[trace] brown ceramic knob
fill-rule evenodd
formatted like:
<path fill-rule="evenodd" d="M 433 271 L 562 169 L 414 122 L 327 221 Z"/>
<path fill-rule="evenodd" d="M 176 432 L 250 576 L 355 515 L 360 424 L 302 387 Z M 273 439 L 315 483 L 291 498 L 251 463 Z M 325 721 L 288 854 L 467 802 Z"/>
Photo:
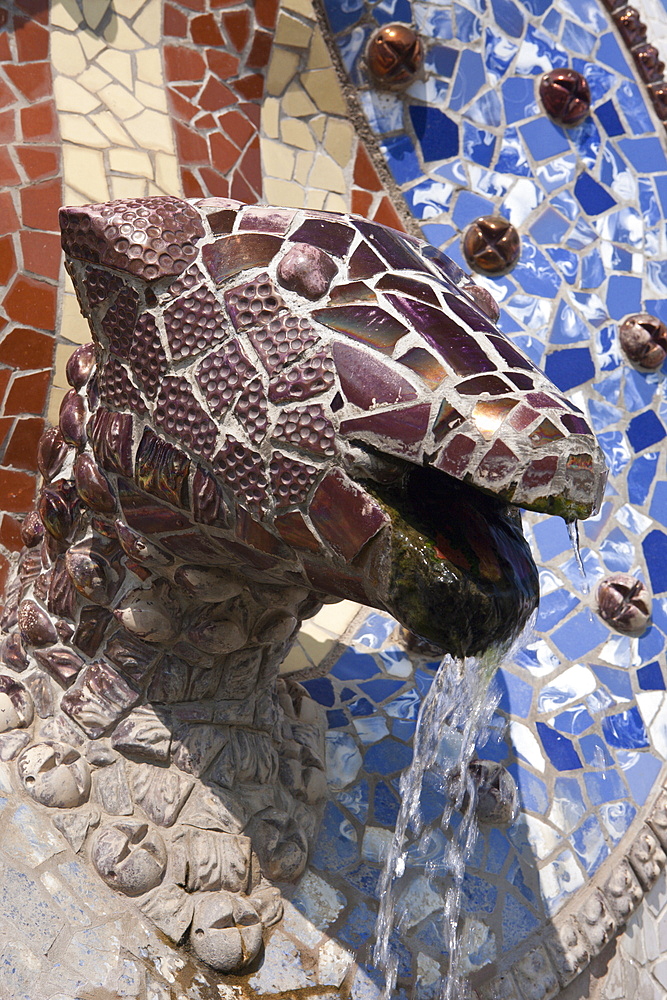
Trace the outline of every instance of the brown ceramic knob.
<path fill-rule="evenodd" d="M 375 32 L 369 40 L 367 51 L 367 62 L 370 73 L 376 83 L 386 88 L 400 88 L 408 86 L 416 77 L 422 65 L 423 59 L 423 47 L 419 36 L 410 26 L 400 23 L 393 23 L 384 26 Z"/>
<path fill-rule="evenodd" d="M 485 216 L 477 219 L 467 230 L 463 239 L 463 250 L 469 266 L 477 272 L 491 276 L 501 276 L 509 272 L 518 262 L 521 248 L 519 234 L 515 227 L 505 219 L 499 216 Z"/>
<path fill-rule="evenodd" d="M 617 11 L 615 11 L 612 16 L 624 39 L 631 48 L 644 42 L 646 38 L 647 27 L 642 21 L 636 8 L 629 6 Z"/>
<path fill-rule="evenodd" d="M 667 327 L 657 318 L 647 313 L 629 315 L 620 326 L 620 341 L 621 347 L 630 362 L 642 368 L 649 370 L 653 370 L 661 366 L 667 354 Z"/>
<path fill-rule="evenodd" d="M 578 125 L 585 119 L 590 110 L 591 98 L 589 86 L 583 75 L 575 70 L 567 68 L 558 68 L 546 73 L 541 79 L 539 91 L 541 100 L 546 112 L 553 121 L 562 126 L 571 127 Z"/>
<path fill-rule="evenodd" d="M 661 121 L 667 120 L 667 82 L 663 81 L 659 81 L 650 85 L 649 89 L 655 110 Z"/>
<path fill-rule="evenodd" d="M 643 582 L 627 574 L 617 573 L 601 582 L 597 594 L 599 615 L 615 630 L 623 633 L 635 635 L 641 634 L 647 627 L 651 613 L 651 599 L 647 589 Z"/>
<path fill-rule="evenodd" d="M 632 52 L 639 71 L 646 82 L 651 83 L 661 81 L 665 67 L 664 63 L 660 58 L 659 52 L 655 46 L 650 44 L 646 44 L 634 48 Z"/>

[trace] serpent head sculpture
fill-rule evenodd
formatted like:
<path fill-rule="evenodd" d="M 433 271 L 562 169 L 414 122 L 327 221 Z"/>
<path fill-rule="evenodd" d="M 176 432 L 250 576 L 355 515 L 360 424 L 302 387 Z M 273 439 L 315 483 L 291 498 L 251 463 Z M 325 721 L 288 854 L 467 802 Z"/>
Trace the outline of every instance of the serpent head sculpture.
<path fill-rule="evenodd" d="M 67 265 L 94 340 L 71 358 L 59 427 L 46 431 L 39 449 L 44 484 L 37 509 L 25 519 L 20 573 L 7 596 L 0 698 L 9 705 L 0 722 L 24 792 L 48 811 L 76 849 L 86 850 L 106 883 L 131 896 L 175 942 L 189 936 L 197 955 L 222 972 L 237 971 L 257 955 L 264 927 L 281 915 L 274 883 L 294 880 L 302 872 L 325 792 L 317 712 L 301 687 L 277 676 L 302 619 L 316 612 L 324 600 L 350 598 L 391 612 L 404 626 L 440 648 L 462 655 L 505 644 L 520 629 L 538 602 L 537 574 L 522 533 L 517 507 L 583 519 L 599 506 L 606 475 L 602 455 L 584 418 L 496 328 L 482 308 L 486 300 L 452 261 L 424 243 L 353 216 L 242 205 L 219 198 L 193 202 L 163 197 L 61 210 Z"/>

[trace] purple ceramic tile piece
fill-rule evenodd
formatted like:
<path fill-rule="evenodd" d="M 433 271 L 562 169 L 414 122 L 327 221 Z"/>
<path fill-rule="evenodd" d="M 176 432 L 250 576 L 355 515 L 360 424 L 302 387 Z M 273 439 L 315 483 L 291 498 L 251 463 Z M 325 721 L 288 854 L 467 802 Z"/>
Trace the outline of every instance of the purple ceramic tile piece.
<path fill-rule="evenodd" d="M 247 334 L 260 357 L 267 372 L 271 375 L 289 365 L 318 342 L 319 336 L 307 321 L 282 310 L 268 323 L 247 328 Z"/>
<path fill-rule="evenodd" d="M 197 453 L 209 457 L 213 454 L 218 434 L 217 426 L 204 411 L 195 398 L 186 379 L 173 376 L 163 379 L 156 401 L 154 416 L 155 424 L 160 427 L 185 446 L 191 448 Z"/>
<path fill-rule="evenodd" d="M 259 444 L 265 437 L 268 425 L 268 404 L 265 391 L 260 379 L 256 378 L 247 384 L 243 389 L 235 407 L 234 412 L 254 444 Z"/>
<path fill-rule="evenodd" d="M 408 332 L 407 328 L 394 317 L 375 305 L 360 304 L 319 309 L 313 312 L 313 317 L 328 327 L 375 348 L 388 355 L 392 354 L 397 341 Z"/>
<path fill-rule="evenodd" d="M 64 397 L 61 404 L 59 414 L 59 426 L 63 439 L 68 443 L 80 448 L 86 443 L 85 419 L 86 419 L 84 399 L 72 388 Z"/>
<path fill-rule="evenodd" d="M 309 514 L 315 529 L 332 547 L 341 556 L 348 561 L 352 560 L 366 543 L 390 520 L 366 492 L 354 483 L 340 470 L 336 469 L 326 475 L 317 488 L 310 503 Z"/>
<path fill-rule="evenodd" d="M 373 223 L 356 218 L 353 223 L 373 248 L 380 253 L 392 269 L 403 269 L 423 271 L 428 271 L 420 256 L 402 237 L 399 233 Z"/>
<path fill-rule="evenodd" d="M 532 461 L 524 473 L 521 481 L 520 488 L 522 492 L 540 489 L 546 490 L 552 481 L 556 473 L 558 465 L 558 456 L 548 456 Z"/>
<path fill-rule="evenodd" d="M 376 301 L 376 294 L 368 285 L 361 281 L 353 281 L 353 282 L 337 285 L 332 291 L 329 300 L 329 304 L 334 305 L 341 305 L 348 304 L 353 302 Z"/>
<path fill-rule="evenodd" d="M 256 506 L 266 502 L 268 485 L 262 456 L 228 435 L 224 445 L 214 458 L 214 466 L 223 482 L 227 485 L 232 493 L 238 496 L 250 506 Z"/>
<path fill-rule="evenodd" d="M 584 418 L 573 414 L 566 414 L 561 417 L 561 421 L 567 430 L 574 434 L 579 434 L 592 435 L 592 431 Z"/>
<path fill-rule="evenodd" d="M 333 360 L 328 350 L 320 350 L 306 359 L 290 366 L 287 371 L 273 377 L 269 384 L 269 399 L 274 403 L 288 401 L 305 400 L 328 390 L 335 382 L 334 372 L 335 368 Z"/>
<path fill-rule="evenodd" d="M 145 313 L 140 316 L 135 328 L 133 341 L 130 352 L 129 360 L 136 379 L 141 383 L 148 397 L 154 398 L 162 378 L 166 373 L 168 367 L 165 353 L 161 343 L 154 317 L 149 313 Z"/>
<path fill-rule="evenodd" d="M 112 612 L 95 604 L 94 606 L 86 606 L 81 609 L 78 626 L 72 643 L 87 656 L 92 656 L 96 653 L 105 634 L 108 625 L 112 618 Z"/>
<path fill-rule="evenodd" d="M 149 198 L 117 200 L 110 203 L 60 209 L 59 213 L 63 248 L 70 256 L 126 271 L 148 281 L 180 274 L 193 260 L 197 252 L 196 244 L 205 232 L 200 216 L 196 209 L 186 201 L 168 195 Z"/>
<path fill-rule="evenodd" d="M 288 554 L 278 538 L 257 521 L 247 509 L 239 508 L 236 524 L 236 536 L 243 544 L 248 545 L 266 554 L 284 556 Z"/>
<path fill-rule="evenodd" d="M 203 273 L 196 264 L 192 264 L 189 268 L 173 280 L 169 285 L 167 290 L 169 295 L 170 300 L 180 296 L 184 296 L 195 288 L 203 283 L 205 277 Z"/>
<path fill-rule="evenodd" d="M 531 442 L 534 447 L 540 447 L 544 445 L 551 444 L 565 437 L 564 433 L 549 419 L 545 418 L 540 423 L 529 435 Z"/>
<path fill-rule="evenodd" d="M 232 232 L 238 213 L 235 209 L 223 208 L 211 212 L 207 216 L 207 220 L 214 235 L 226 235 Z"/>
<path fill-rule="evenodd" d="M 527 391 L 534 388 L 534 379 L 525 373 L 521 372 L 504 372 L 505 377 L 517 388 L 523 391 Z"/>
<path fill-rule="evenodd" d="M 338 272 L 338 266 L 331 257 L 318 247 L 303 243 L 294 243 L 280 261 L 276 274 L 280 285 L 312 301 L 322 298 L 329 289 L 332 281 Z"/>
<path fill-rule="evenodd" d="M 420 444 L 428 428 L 430 415 L 430 404 L 424 403 L 413 406 L 372 413 L 367 415 L 342 421 L 340 427 L 341 433 L 349 437 L 356 435 L 370 436 L 376 440 L 390 439 L 406 446 L 405 453 L 413 454 L 415 450 L 412 446 Z"/>
<path fill-rule="evenodd" d="M 100 513 L 112 513 L 117 506 L 107 478 L 90 455 L 81 453 L 76 459 L 73 470 L 77 492 L 87 506 Z"/>
<path fill-rule="evenodd" d="M 446 436 L 465 422 L 465 418 L 453 407 L 444 399 L 440 406 L 438 414 L 435 421 L 433 429 L 435 439 L 438 443 Z"/>
<path fill-rule="evenodd" d="M 471 378 L 457 384 L 456 388 L 459 393 L 463 395 L 473 395 L 477 396 L 484 392 L 493 395 L 502 395 L 511 392 L 511 387 L 496 375 L 480 375 L 475 377 Z"/>
<path fill-rule="evenodd" d="M 378 280 L 376 285 L 376 289 L 384 291 L 391 291 L 410 295 L 439 308 L 440 303 L 434 289 L 429 285 L 406 276 L 392 273 L 388 273 Z"/>
<path fill-rule="evenodd" d="M 206 524 L 217 524 L 221 526 L 226 526 L 229 520 L 221 488 L 215 476 L 200 466 L 196 466 L 192 487 L 192 508 L 195 521 Z"/>
<path fill-rule="evenodd" d="M 434 466 L 455 478 L 462 478 L 470 464 L 471 458 L 476 446 L 476 442 L 465 434 L 458 434 L 450 440 L 440 453 L 435 461 Z"/>
<path fill-rule="evenodd" d="M 190 468 L 190 461 L 186 455 L 176 447 L 160 438 L 148 426 L 144 431 L 135 459 L 135 479 L 141 489 L 176 506 L 188 507 L 188 479 Z"/>
<path fill-rule="evenodd" d="M 33 654 L 38 663 L 43 667 L 61 684 L 65 687 L 72 683 L 85 665 L 84 659 L 67 646 L 57 644 L 42 650 L 34 649 Z"/>
<path fill-rule="evenodd" d="M 122 288 L 124 283 L 117 274 L 94 267 L 86 267 L 84 271 L 83 282 L 89 306 L 93 308 L 99 305 Z"/>
<path fill-rule="evenodd" d="M 389 293 L 387 297 L 391 302 L 413 325 L 418 332 L 435 347 L 446 363 L 457 374 L 463 376 L 496 370 L 498 366 L 488 358 L 483 348 L 473 337 L 440 311 L 422 302 Z"/>
<path fill-rule="evenodd" d="M 342 390 L 347 400 L 362 409 L 367 410 L 379 405 L 406 402 L 417 398 L 417 392 L 409 382 L 401 377 L 391 368 L 369 352 L 341 342 L 336 342 L 333 347 L 334 359 Z"/>
<path fill-rule="evenodd" d="M 291 241 L 305 243 L 340 257 L 345 257 L 355 235 L 354 229 L 343 223 L 322 219 L 308 218 L 290 238 Z"/>
<path fill-rule="evenodd" d="M 332 412 L 339 412 L 343 408 L 345 404 L 343 399 L 340 393 L 337 391 L 331 401 L 330 406 Z"/>
<path fill-rule="evenodd" d="M 270 472 L 272 491 L 277 508 L 304 503 L 318 473 L 315 467 L 288 457 L 278 452 L 274 452 L 271 457 Z"/>
<path fill-rule="evenodd" d="M 83 388 L 89 379 L 94 367 L 95 362 L 94 343 L 88 343 L 79 347 L 71 354 L 66 366 L 66 375 L 68 383 L 75 389 L 79 390 Z"/>
<path fill-rule="evenodd" d="M 145 403 L 138 390 L 132 383 L 125 368 L 114 355 L 109 355 L 106 361 L 98 367 L 97 375 L 100 399 L 108 405 L 118 409 L 129 410 L 142 415 L 148 412 Z"/>
<path fill-rule="evenodd" d="M 398 361 L 417 374 L 429 388 L 434 389 L 439 386 L 448 374 L 445 369 L 435 358 L 432 354 L 423 348 L 415 347 L 406 352 Z"/>
<path fill-rule="evenodd" d="M 445 292 L 444 297 L 447 304 L 452 311 L 475 332 L 479 332 L 490 333 L 495 332 L 496 328 L 484 314 L 477 308 L 461 297 Z"/>
<path fill-rule="evenodd" d="M 365 279 L 370 278 L 379 273 L 386 270 L 386 264 L 375 254 L 366 241 L 362 240 L 353 253 L 349 261 L 348 268 L 348 275 L 350 279 Z"/>
<path fill-rule="evenodd" d="M 63 617 L 73 620 L 75 616 L 78 601 L 75 589 L 66 567 L 65 559 L 62 555 L 57 557 L 52 570 L 47 599 L 47 608 L 53 614 L 59 617 Z"/>
<path fill-rule="evenodd" d="M 122 478 L 118 480 L 119 497 L 125 520 L 131 528 L 143 534 L 154 534 L 181 529 L 189 525 L 188 519 L 183 515 L 160 503 L 135 487 L 130 481 Z"/>
<path fill-rule="evenodd" d="M 525 398 L 527 403 L 538 410 L 542 410 L 550 408 L 561 409 L 565 409 L 563 402 L 552 396 L 540 391 L 528 393 Z"/>
<path fill-rule="evenodd" d="M 89 737 L 97 739 L 130 708 L 140 700 L 140 693 L 132 686 L 107 662 L 102 659 L 89 665 L 79 676 L 74 685 L 61 699 L 61 709 L 75 720 Z"/>
<path fill-rule="evenodd" d="M 163 311 L 164 322 L 172 358 L 176 361 L 196 355 L 207 349 L 214 341 L 223 339 L 230 331 L 228 321 L 224 310 L 214 295 L 205 285 L 193 289 L 173 302 Z"/>
<path fill-rule="evenodd" d="M 125 360 L 129 358 L 134 327 L 137 317 L 139 299 L 136 291 L 129 286 L 123 285 L 116 298 L 106 312 L 101 322 L 102 331 L 108 340 L 110 350 L 120 358 Z"/>
<path fill-rule="evenodd" d="M 47 482 L 55 478 L 62 468 L 69 453 L 69 449 L 59 429 L 54 427 L 49 427 L 42 434 L 38 443 L 37 463 L 39 471 Z"/>
<path fill-rule="evenodd" d="M 196 562 L 208 565 L 220 565 L 222 550 L 213 539 L 205 537 L 200 531 L 189 531 L 178 534 L 174 534 L 161 540 L 161 545 L 177 556 L 190 562 Z"/>
<path fill-rule="evenodd" d="M 507 420 L 507 427 L 516 432 L 520 432 L 524 430 L 534 422 L 539 417 L 539 413 L 531 408 L 525 403 L 523 403 L 514 410 Z"/>
<path fill-rule="evenodd" d="M 475 474 L 475 481 L 477 485 L 489 484 L 494 485 L 507 480 L 515 471 L 519 464 L 519 459 L 501 439 L 497 439 L 487 452 L 477 468 Z"/>
<path fill-rule="evenodd" d="M 266 232 L 284 235 L 288 230 L 296 214 L 296 210 L 261 206 L 257 205 L 245 206 L 241 214 L 238 227 L 238 231 L 249 231 Z"/>
<path fill-rule="evenodd" d="M 520 353 L 518 349 L 507 340 L 494 333 L 489 338 L 495 348 L 501 356 L 511 368 L 518 368 L 533 372 L 537 370 L 530 360 Z"/>
<path fill-rule="evenodd" d="M 129 633 L 124 629 L 119 629 L 104 646 L 104 657 L 132 681 L 139 684 L 143 683 L 158 655 L 159 650 Z"/>
<path fill-rule="evenodd" d="M 518 404 L 519 400 L 507 398 L 488 400 L 481 400 L 477 402 L 473 410 L 472 417 L 475 426 L 484 439 L 488 441 L 492 438 L 507 416 Z"/>
<path fill-rule="evenodd" d="M 296 511 L 276 516 L 274 520 L 274 527 L 282 539 L 293 548 L 318 552 L 322 549 L 321 541 L 313 535 L 300 512 Z"/>
<path fill-rule="evenodd" d="M 257 325 L 268 326 L 285 307 L 285 303 L 267 272 L 259 274 L 253 281 L 246 282 L 231 289 L 225 293 L 225 301 L 229 315 L 237 331 L 244 330 Z"/>
<path fill-rule="evenodd" d="M 336 454 L 335 441 L 335 430 L 320 404 L 310 404 L 305 406 L 283 411 L 278 415 L 272 437 L 276 441 L 284 441 L 294 447 L 318 455 L 330 457 Z"/>
<path fill-rule="evenodd" d="M 89 435 L 96 458 L 104 469 L 128 476 L 132 476 L 132 463 L 131 459 L 133 422 L 131 415 L 111 412 L 100 408 L 96 412 L 89 423 Z"/>
<path fill-rule="evenodd" d="M 249 268 L 268 266 L 282 246 L 283 241 L 280 237 L 263 233 L 241 233 L 224 237 L 204 247 L 202 253 L 205 266 L 216 283 L 221 284 L 229 277 Z"/>
<path fill-rule="evenodd" d="M 207 355 L 196 370 L 196 380 L 205 396 L 209 410 L 215 415 L 220 415 L 229 408 L 240 389 L 257 375 L 257 371 L 245 355 L 238 340 L 234 337 L 216 351 Z"/>

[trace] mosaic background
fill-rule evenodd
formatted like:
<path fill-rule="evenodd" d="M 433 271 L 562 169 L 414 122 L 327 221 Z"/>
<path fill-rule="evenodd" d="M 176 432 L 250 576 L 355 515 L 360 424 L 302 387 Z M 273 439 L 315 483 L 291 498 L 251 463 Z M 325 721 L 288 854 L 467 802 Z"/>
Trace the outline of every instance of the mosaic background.
<path fill-rule="evenodd" d="M 562 521 L 531 515 L 523 519 L 541 571 L 542 598 L 536 633 L 521 654 L 499 671 L 500 702 L 496 735 L 479 753 L 507 763 L 521 790 L 523 814 L 512 830 L 481 837 L 466 880 L 464 914 L 476 946 L 468 957 L 475 984 L 513 960 L 523 940 L 576 906 L 582 890 L 606 876 L 663 783 L 667 745 L 665 657 L 667 626 L 667 414 L 663 373 L 639 374 L 624 363 L 617 345 L 618 321 L 643 308 L 667 321 L 667 165 L 663 126 L 612 17 L 598 0 L 381 0 L 330 0 L 318 14 L 307 0 L 245 4 L 218 2 L 25 0 L 0 7 L 0 139 L 0 392 L 0 576 L 18 545 L 18 516 L 30 506 L 36 479 L 36 444 L 45 419 L 55 419 L 64 392 L 64 362 L 89 333 L 61 273 L 56 224 L 58 204 L 162 193 L 190 196 L 206 193 L 361 214 L 423 236 L 461 263 L 460 234 L 476 216 L 498 211 L 520 228 L 522 261 L 509 276 L 484 283 L 502 305 L 500 325 L 590 418 L 612 470 L 602 513 L 582 527 L 582 546 L 590 589 L 586 594 Z M 300 887 L 285 925 L 270 938 L 265 965 L 247 987 L 260 995 L 317 986 L 348 990 L 355 1000 L 375 1000 L 379 975 L 367 965 L 381 857 L 396 816 L 398 777 L 409 761 L 418 705 L 433 678 L 435 664 L 412 664 L 397 643 L 392 620 L 343 601 L 307 624 L 284 669 L 308 672 L 307 687 L 329 714 L 329 777 L 332 795 L 310 872 Z M 662 878 L 632 920 L 597 997 L 667 997 L 667 895 Z M 403 95 L 379 94 L 368 88 L 360 57 L 374 27 L 393 20 L 412 22 L 426 40 L 426 75 Z M 440 899 L 424 883 L 416 882 L 401 954 L 401 987 L 425 998 L 438 995 Z M 617 636 L 595 614 L 595 584 L 618 569 L 640 576 L 654 593 L 652 628 L 639 640 Z M 587 76 L 593 113 L 580 128 L 566 131 L 548 122 L 535 99 L 535 85 L 544 70 L 570 65 Z M 643 0 L 650 40 L 667 52 L 666 0 Z M 553 985 L 536 992 L 526 976 L 507 979 L 507 997 L 555 996 L 560 989 L 552 968 Z M 127 997 L 147 991 L 145 971 L 122 993 L 116 980 L 120 949 L 99 983 Z M 156 996 L 197 996 L 150 970 Z M 16 970 L 3 954 L 3 987 L 21 996 Z M 323 933 L 335 942 L 316 967 L 307 956 L 323 948 Z M 51 886 L 61 921 L 65 899 Z M 27 853 L 23 875 L 40 860 Z M 336 74 L 341 62 L 348 86 Z"/>

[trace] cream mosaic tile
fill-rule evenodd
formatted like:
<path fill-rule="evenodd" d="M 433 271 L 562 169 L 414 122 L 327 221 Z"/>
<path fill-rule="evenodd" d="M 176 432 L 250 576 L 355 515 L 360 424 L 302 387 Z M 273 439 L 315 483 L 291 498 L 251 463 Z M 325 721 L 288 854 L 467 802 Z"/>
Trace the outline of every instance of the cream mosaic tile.
<path fill-rule="evenodd" d="M 59 76 L 54 79 L 54 94 L 57 106 L 59 111 L 87 114 L 99 107 L 100 103 L 99 99 L 69 77 Z"/>
<path fill-rule="evenodd" d="M 310 43 L 312 34 L 312 29 L 309 25 L 282 11 L 279 16 L 274 37 L 274 45 L 285 45 L 297 48 L 308 48 Z"/>
<path fill-rule="evenodd" d="M 77 203 L 94 202 L 101 202 L 109 199 L 108 186 L 103 155 L 101 151 L 80 146 L 63 145 L 63 172 L 67 187 L 71 187 L 83 197 L 85 201 Z"/>
<path fill-rule="evenodd" d="M 53 46 L 52 65 L 56 72 L 68 76 L 77 76 L 86 70 L 87 64 L 85 53 L 77 35 L 70 33 L 59 33 L 53 32 L 52 39 L 56 33 L 59 37 Z"/>
<path fill-rule="evenodd" d="M 62 28 L 69 32 L 77 29 L 81 23 L 81 12 L 75 0 L 53 0 L 50 9 L 50 23 L 53 28 Z"/>
<path fill-rule="evenodd" d="M 299 56 L 295 53 L 284 50 L 274 46 L 266 78 L 266 91 L 268 95 L 276 96 L 282 94 L 288 82 L 294 77 L 299 65 Z"/>
<path fill-rule="evenodd" d="M 124 86 L 131 89 L 133 85 L 132 59 L 127 53 L 109 49 L 101 53 L 98 59 L 98 64 L 110 74 Z"/>
<path fill-rule="evenodd" d="M 326 69 L 309 70 L 302 74 L 301 78 L 306 89 L 320 110 L 326 112 L 343 116 L 347 114 L 347 107 L 341 91 L 337 76 L 334 69 L 331 67 Z"/>
<path fill-rule="evenodd" d="M 168 116 L 147 108 L 134 118 L 125 123 L 128 130 L 140 148 L 145 147 L 155 151 L 159 151 L 173 154 L 174 150 L 172 130 Z M 176 194 L 179 192 L 173 191 L 167 193 Z"/>
<path fill-rule="evenodd" d="M 161 55 L 159 48 L 149 48 L 135 54 L 135 59 L 137 79 L 141 81 L 152 85 L 159 89 L 164 90 L 164 82 Z"/>
<path fill-rule="evenodd" d="M 139 198 L 148 197 L 148 182 L 138 177 L 128 177 L 116 175 L 110 178 L 112 197 L 114 199 Z"/>
<path fill-rule="evenodd" d="M 140 113 L 142 106 L 125 87 L 115 83 L 112 83 L 100 90 L 99 95 L 104 102 L 114 115 L 123 120 L 133 117 Z"/>
<path fill-rule="evenodd" d="M 101 111 L 91 117 L 91 121 L 106 135 L 110 142 L 116 145 L 133 146 L 134 142 L 127 132 L 109 111 Z"/>
<path fill-rule="evenodd" d="M 120 173 L 137 175 L 152 179 L 153 177 L 153 166 L 150 156 L 146 152 L 134 149 L 121 148 L 111 149 L 109 156 L 109 163 L 112 169 Z"/>
<path fill-rule="evenodd" d="M 63 113 L 60 117 L 60 129 L 62 142 L 97 148 L 106 148 L 110 145 L 109 139 L 96 128 L 89 119 L 81 115 Z"/>
<path fill-rule="evenodd" d="M 289 146 L 293 146 L 305 150 L 315 150 L 316 146 L 315 139 L 311 130 L 306 123 L 298 119 L 286 119 L 281 123 L 280 132 L 282 142 Z"/>
<path fill-rule="evenodd" d="M 139 81 L 135 82 L 134 92 L 137 98 L 146 108 L 150 108 L 168 114 L 168 107 L 166 93 L 158 87 Z"/>

